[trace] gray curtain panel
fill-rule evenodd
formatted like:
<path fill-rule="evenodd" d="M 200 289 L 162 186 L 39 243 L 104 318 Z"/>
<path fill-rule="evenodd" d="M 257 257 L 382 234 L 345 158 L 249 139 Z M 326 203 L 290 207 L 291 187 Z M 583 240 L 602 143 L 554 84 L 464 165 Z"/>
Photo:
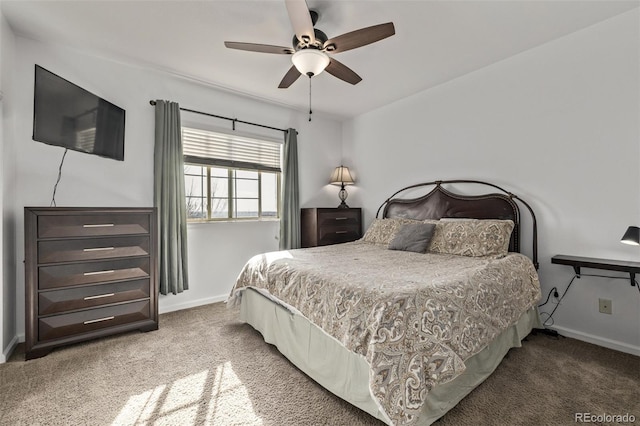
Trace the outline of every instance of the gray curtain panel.
<path fill-rule="evenodd" d="M 186 209 L 183 158 L 181 135 L 180 111 L 178 103 L 166 101 L 157 100 L 155 110 L 154 188 L 154 203 L 158 210 L 159 220 L 159 281 L 160 293 L 165 295 L 169 293 L 178 294 L 188 288 Z"/>
<path fill-rule="evenodd" d="M 285 138 L 283 150 L 282 194 L 282 204 L 280 226 L 280 237 L 279 242 L 280 250 L 300 248 L 300 220 L 299 197 L 298 170 L 297 139 L 297 130 L 290 128 L 285 134 Z"/>

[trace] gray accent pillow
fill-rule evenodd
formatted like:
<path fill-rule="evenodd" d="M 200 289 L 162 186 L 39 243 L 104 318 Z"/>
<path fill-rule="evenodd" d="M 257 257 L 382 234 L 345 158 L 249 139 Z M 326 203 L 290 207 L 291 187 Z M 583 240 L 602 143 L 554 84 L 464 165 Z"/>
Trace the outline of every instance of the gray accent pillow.
<path fill-rule="evenodd" d="M 403 224 L 389 244 L 388 248 L 392 250 L 399 250 L 420 253 L 425 253 L 437 225 L 430 223 L 414 223 L 412 224 Z"/>
<path fill-rule="evenodd" d="M 378 219 L 376 218 L 371 224 L 364 235 L 363 240 L 365 242 L 388 245 L 403 224 L 412 223 L 420 223 L 419 221 L 411 219 L 401 218 L 392 218 Z"/>

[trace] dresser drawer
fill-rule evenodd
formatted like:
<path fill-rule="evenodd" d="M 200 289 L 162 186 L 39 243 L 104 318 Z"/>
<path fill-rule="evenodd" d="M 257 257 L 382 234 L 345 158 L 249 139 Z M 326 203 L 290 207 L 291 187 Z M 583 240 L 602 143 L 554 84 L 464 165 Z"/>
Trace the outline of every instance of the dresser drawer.
<path fill-rule="evenodd" d="M 76 237 L 95 236 L 123 235 L 130 234 L 148 234 L 150 231 L 150 218 L 148 214 L 120 213 L 122 214 L 93 214 L 60 216 L 56 215 L 45 215 L 38 217 L 38 238 L 44 238 Z"/>
<path fill-rule="evenodd" d="M 140 236 L 138 237 L 123 237 L 101 238 L 72 240 L 40 241 L 38 244 L 38 263 L 52 263 L 107 259 L 121 257 L 144 256 L 149 256 L 150 241 L 148 236 Z"/>
<path fill-rule="evenodd" d="M 40 289 L 47 289 L 96 283 L 108 281 L 124 280 L 149 277 L 150 263 L 149 258 L 140 258 L 138 259 L 128 259 L 97 262 L 88 262 L 84 263 L 48 266 L 38 267 L 38 274 Z"/>
<path fill-rule="evenodd" d="M 74 310 L 87 308 L 125 301 L 148 298 L 150 295 L 150 283 L 149 279 L 138 280 L 79 287 L 69 289 L 45 291 L 39 293 L 38 298 L 38 311 L 39 315 L 49 315 Z"/>
<path fill-rule="evenodd" d="M 65 314 L 57 315 L 49 317 L 39 318 L 38 323 L 38 337 L 40 341 L 43 341 L 80 334 L 104 328 L 145 320 L 150 318 L 150 301 L 138 301 L 124 304 Z"/>

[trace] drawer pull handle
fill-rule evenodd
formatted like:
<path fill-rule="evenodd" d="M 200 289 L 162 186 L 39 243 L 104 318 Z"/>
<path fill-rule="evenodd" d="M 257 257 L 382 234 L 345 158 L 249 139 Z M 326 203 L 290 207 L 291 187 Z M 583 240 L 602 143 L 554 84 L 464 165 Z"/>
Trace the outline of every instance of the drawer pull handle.
<path fill-rule="evenodd" d="M 349 218 L 347 217 L 336 217 L 335 220 L 346 220 Z"/>
<path fill-rule="evenodd" d="M 86 272 L 85 271 L 84 276 L 98 275 L 103 274 L 108 274 L 113 273 L 116 271 L 114 270 L 104 270 L 102 271 Z"/>
<path fill-rule="evenodd" d="M 101 251 L 114 250 L 114 247 L 100 247 L 96 248 L 86 248 L 82 250 L 85 252 Z"/>
<path fill-rule="evenodd" d="M 115 225 L 112 223 L 108 223 L 110 224 L 84 224 L 83 227 L 86 228 L 92 228 L 107 227 L 111 227 Z"/>
<path fill-rule="evenodd" d="M 104 294 L 91 296 L 84 297 L 84 300 L 90 300 L 102 298 L 106 297 L 110 297 L 116 295 L 113 293 L 106 293 L 108 294 Z"/>
<path fill-rule="evenodd" d="M 92 320 L 84 321 L 83 324 L 86 325 L 94 323 L 106 321 L 111 320 L 115 318 L 114 316 L 108 316 L 110 317 L 106 317 Z"/>
<path fill-rule="evenodd" d="M 337 231 L 334 233 L 339 234 L 344 234 L 348 232 L 349 231 Z"/>

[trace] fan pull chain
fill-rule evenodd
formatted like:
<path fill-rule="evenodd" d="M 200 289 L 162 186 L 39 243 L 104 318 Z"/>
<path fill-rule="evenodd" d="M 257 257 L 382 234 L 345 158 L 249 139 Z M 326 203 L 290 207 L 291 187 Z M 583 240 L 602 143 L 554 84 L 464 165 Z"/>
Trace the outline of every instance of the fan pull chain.
<path fill-rule="evenodd" d="M 309 77 L 309 117 L 308 121 L 310 122 L 312 121 L 311 116 L 312 112 L 311 103 L 311 74 Z"/>

